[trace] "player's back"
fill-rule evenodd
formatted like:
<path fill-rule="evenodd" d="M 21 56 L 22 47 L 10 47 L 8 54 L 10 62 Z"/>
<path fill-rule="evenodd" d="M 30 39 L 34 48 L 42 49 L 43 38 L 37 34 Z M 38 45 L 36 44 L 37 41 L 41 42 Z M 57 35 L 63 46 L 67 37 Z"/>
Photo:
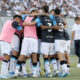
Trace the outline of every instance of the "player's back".
<path fill-rule="evenodd" d="M 41 29 L 41 37 L 42 41 L 41 39 L 42 42 L 47 42 L 52 43 L 54 39 L 54 36 L 53 29 Z M 44 26 L 49 26 L 47 27 L 52 26 L 53 26 L 53 22 L 52 21 L 49 17 L 45 16 L 41 16 L 40 19 L 42 23 Z"/>
<path fill-rule="evenodd" d="M 58 26 L 62 26 L 62 29 L 57 30 L 53 31 L 55 32 L 55 39 L 64 39 L 64 28 L 63 27 L 64 23 L 63 19 L 59 16 L 55 16 L 55 19 Z"/>
<path fill-rule="evenodd" d="M 14 34 L 15 30 L 12 26 L 12 24 L 13 20 L 8 20 L 4 25 L 2 31 L 0 35 L 0 40 L 7 41 L 7 42 L 11 42 L 12 37 Z"/>
<path fill-rule="evenodd" d="M 24 37 L 29 37 L 38 39 L 37 38 L 37 36 L 36 25 L 32 26 L 25 26 L 24 29 Z M 34 17 L 26 17 L 25 22 L 31 22 Z"/>

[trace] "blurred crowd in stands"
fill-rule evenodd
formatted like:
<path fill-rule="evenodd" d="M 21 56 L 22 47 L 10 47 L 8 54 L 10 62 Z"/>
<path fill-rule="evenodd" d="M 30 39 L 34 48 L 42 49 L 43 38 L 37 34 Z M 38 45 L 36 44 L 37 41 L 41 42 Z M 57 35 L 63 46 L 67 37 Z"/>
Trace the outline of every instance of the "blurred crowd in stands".
<path fill-rule="evenodd" d="M 31 7 L 39 7 L 39 9 L 42 5 L 47 4 L 49 7 L 49 11 L 56 8 L 57 7 L 59 7 L 61 9 L 62 13 L 62 14 L 65 18 L 66 16 L 75 17 L 79 15 L 80 15 L 80 0 L 0 0 L 0 12 L 3 11 L 19 11 L 17 12 L 27 10 L 29 11 Z"/>

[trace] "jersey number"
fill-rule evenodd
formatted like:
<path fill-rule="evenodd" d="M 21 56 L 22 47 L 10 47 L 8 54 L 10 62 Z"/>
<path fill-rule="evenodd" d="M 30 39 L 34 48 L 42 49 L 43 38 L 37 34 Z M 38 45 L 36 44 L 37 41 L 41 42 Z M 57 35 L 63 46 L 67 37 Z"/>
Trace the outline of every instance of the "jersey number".
<path fill-rule="evenodd" d="M 64 28 L 62 23 L 59 23 L 59 24 L 62 28 L 58 30 L 62 32 L 63 32 L 63 28 Z"/>
<path fill-rule="evenodd" d="M 52 23 L 48 23 L 49 28 L 51 25 L 52 27 Z M 48 32 L 51 32 L 52 30 L 53 29 L 48 29 Z"/>
<path fill-rule="evenodd" d="M 48 23 L 49 28 L 51 26 L 53 25 L 50 23 Z"/>

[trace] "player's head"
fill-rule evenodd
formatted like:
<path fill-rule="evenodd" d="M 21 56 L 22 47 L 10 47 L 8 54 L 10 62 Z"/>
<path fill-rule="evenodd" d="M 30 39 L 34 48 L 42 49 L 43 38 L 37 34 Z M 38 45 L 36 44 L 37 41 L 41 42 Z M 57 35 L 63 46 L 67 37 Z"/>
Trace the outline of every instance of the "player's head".
<path fill-rule="evenodd" d="M 13 20 L 14 20 L 19 23 L 20 23 L 20 22 L 22 18 L 20 15 L 15 15 L 13 16 Z"/>
<path fill-rule="evenodd" d="M 76 23 L 79 24 L 80 24 L 80 17 L 76 17 L 75 20 Z"/>
<path fill-rule="evenodd" d="M 50 8 L 46 5 L 44 5 L 43 7 L 42 5 L 41 11 L 42 9 L 42 13 L 48 13 L 49 9 Z"/>
<path fill-rule="evenodd" d="M 38 13 L 38 8 L 36 7 L 34 7 L 30 9 L 30 13 L 33 14 Z"/>
<path fill-rule="evenodd" d="M 54 9 L 52 9 L 49 13 L 53 15 L 54 15 Z"/>
<path fill-rule="evenodd" d="M 56 8 L 54 11 L 55 16 L 56 15 L 60 15 L 61 11 L 59 8 Z"/>

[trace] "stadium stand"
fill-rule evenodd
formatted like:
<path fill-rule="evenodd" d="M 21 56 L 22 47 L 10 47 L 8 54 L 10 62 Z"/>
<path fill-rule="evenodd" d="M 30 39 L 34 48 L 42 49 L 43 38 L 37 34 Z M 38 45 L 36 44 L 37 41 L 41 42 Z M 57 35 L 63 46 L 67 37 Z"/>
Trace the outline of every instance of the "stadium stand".
<path fill-rule="evenodd" d="M 45 5 L 45 3 L 49 5 L 49 10 L 56 9 L 54 8 L 59 7 L 62 11 L 62 16 L 63 14 L 66 18 L 66 16 L 75 17 L 79 15 L 80 15 L 80 7 L 79 3 L 80 5 L 80 0 L 0 0 L 0 16 L 11 16 L 15 14 L 16 14 L 21 11 L 28 10 L 29 11 L 31 7 L 41 7 L 44 3 Z"/>

